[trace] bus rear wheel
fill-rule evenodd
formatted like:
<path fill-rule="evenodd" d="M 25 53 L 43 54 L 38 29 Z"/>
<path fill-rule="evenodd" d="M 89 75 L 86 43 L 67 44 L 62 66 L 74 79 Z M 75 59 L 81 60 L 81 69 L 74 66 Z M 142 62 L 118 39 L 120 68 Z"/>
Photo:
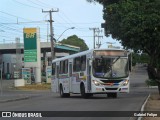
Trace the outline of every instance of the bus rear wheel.
<path fill-rule="evenodd" d="M 61 98 L 66 97 L 70 97 L 70 94 L 68 93 L 64 93 L 63 91 L 63 87 L 64 86 L 60 85 L 60 97 L 63 97 Z"/>

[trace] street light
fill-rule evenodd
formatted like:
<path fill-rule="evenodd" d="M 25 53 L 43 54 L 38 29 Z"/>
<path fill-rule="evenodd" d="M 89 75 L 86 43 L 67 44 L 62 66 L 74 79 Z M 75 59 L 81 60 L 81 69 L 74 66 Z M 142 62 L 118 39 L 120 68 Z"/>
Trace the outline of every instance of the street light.
<path fill-rule="evenodd" d="M 57 40 L 58 42 L 59 39 L 64 33 L 65 32 L 70 29 L 75 29 L 75 27 L 70 27 L 72 28 L 68 28 L 65 30 L 64 31 L 59 37 Z"/>

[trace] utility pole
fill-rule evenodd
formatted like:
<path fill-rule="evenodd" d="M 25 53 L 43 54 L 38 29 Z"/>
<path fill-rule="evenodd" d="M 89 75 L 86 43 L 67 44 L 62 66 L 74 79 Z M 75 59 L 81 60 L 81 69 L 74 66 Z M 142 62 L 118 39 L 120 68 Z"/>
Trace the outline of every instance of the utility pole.
<path fill-rule="evenodd" d="M 99 48 L 100 48 L 101 45 L 100 38 L 102 38 L 104 37 L 99 35 L 101 31 L 102 32 L 103 31 L 98 29 L 97 32 L 98 35 L 95 36 L 98 37 L 98 40 L 96 44 L 98 49 Z"/>
<path fill-rule="evenodd" d="M 54 22 L 52 19 L 52 12 L 56 12 L 60 11 L 58 9 L 56 10 L 52 10 L 54 9 L 47 11 L 43 11 L 43 10 L 42 8 L 42 13 L 44 13 L 49 12 L 50 18 L 50 20 L 48 20 L 50 23 L 50 35 L 51 49 L 51 60 L 52 58 L 51 62 L 55 57 L 54 52 L 54 40 L 53 27 L 52 22 Z"/>
<path fill-rule="evenodd" d="M 93 47 L 95 50 L 95 41 L 96 33 L 95 35 L 96 31 L 100 28 L 89 28 L 89 30 L 93 30 Z"/>
<path fill-rule="evenodd" d="M 99 38 L 103 37 L 104 36 L 99 36 L 99 33 L 102 31 L 98 29 L 100 28 L 89 28 L 89 30 L 93 30 L 93 47 L 95 50 L 95 38 L 98 37 L 98 43 L 97 44 L 98 48 L 99 48 L 101 44 L 99 40 Z M 98 35 L 95 34 L 98 33 Z"/>
<path fill-rule="evenodd" d="M 2 64 L 0 69 L 1 73 L 0 71 L 1 77 L 0 78 L 1 84 L 1 97 L 3 94 L 3 88 L 2 87 L 3 87 L 2 83 L 3 85 L 2 80 L 2 75 L 3 71 L 2 73 L 3 68 L 2 70 Z"/>

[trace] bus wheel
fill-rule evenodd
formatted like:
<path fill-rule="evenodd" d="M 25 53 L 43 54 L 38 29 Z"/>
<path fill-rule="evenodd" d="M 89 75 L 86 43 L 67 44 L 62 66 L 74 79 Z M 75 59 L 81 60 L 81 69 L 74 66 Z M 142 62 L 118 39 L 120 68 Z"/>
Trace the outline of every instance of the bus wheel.
<path fill-rule="evenodd" d="M 85 98 L 89 98 L 90 96 L 90 94 L 85 93 L 85 89 L 84 84 L 81 84 L 80 88 L 81 94 L 82 97 Z"/>
<path fill-rule="evenodd" d="M 80 89 L 81 95 L 84 99 L 86 95 L 85 90 L 84 84 L 81 84 Z"/>
<path fill-rule="evenodd" d="M 70 97 L 70 93 L 64 93 L 63 91 L 63 87 L 64 86 L 60 85 L 60 97 Z"/>
<path fill-rule="evenodd" d="M 107 93 L 107 96 L 110 98 L 117 98 L 117 93 Z"/>
<path fill-rule="evenodd" d="M 62 85 L 60 85 L 60 97 L 65 97 L 65 94 L 64 94 Z"/>
<path fill-rule="evenodd" d="M 65 93 L 65 97 L 70 97 L 70 93 Z"/>

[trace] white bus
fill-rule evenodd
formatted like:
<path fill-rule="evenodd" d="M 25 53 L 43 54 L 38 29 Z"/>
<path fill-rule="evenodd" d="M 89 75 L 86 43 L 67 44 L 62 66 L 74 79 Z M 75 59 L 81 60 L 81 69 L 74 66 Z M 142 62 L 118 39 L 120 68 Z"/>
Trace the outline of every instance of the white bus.
<path fill-rule="evenodd" d="M 60 58 L 58 58 L 52 61 L 52 78 L 51 87 L 53 92 L 59 92 L 61 97 L 69 97 L 71 93 L 76 94 L 81 94 L 82 97 L 86 98 L 91 96 L 94 94 L 107 94 L 108 97 L 111 97 L 116 98 L 118 92 L 128 93 L 129 91 L 129 68 L 128 55 L 127 51 L 120 49 L 92 49 L 94 50 L 90 50 L 78 53 L 64 57 Z"/>

